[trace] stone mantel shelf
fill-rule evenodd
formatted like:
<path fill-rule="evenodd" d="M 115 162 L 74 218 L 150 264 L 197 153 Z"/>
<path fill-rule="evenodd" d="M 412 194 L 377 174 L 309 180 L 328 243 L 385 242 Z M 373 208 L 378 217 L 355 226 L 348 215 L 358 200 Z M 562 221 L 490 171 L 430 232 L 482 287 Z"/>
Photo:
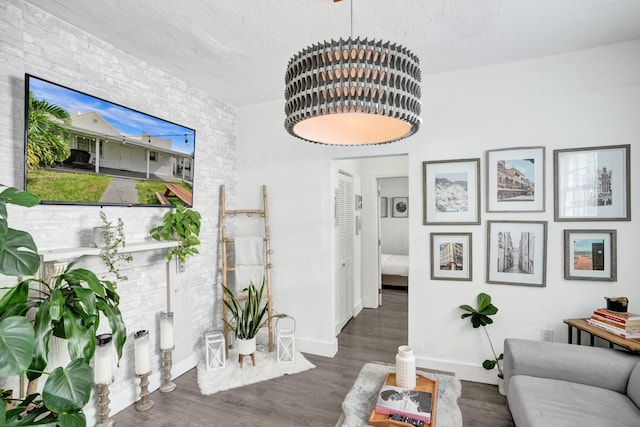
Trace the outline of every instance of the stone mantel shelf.
<path fill-rule="evenodd" d="M 102 249 L 95 247 L 74 247 L 72 248 L 57 248 L 45 250 L 39 250 L 38 253 L 40 256 L 43 263 L 65 260 L 74 259 L 84 255 L 100 255 Z M 166 241 L 144 240 L 146 241 L 131 242 L 127 243 L 125 247 L 120 249 L 121 253 L 137 252 L 170 248 L 174 247 L 178 245 L 177 241 Z"/>

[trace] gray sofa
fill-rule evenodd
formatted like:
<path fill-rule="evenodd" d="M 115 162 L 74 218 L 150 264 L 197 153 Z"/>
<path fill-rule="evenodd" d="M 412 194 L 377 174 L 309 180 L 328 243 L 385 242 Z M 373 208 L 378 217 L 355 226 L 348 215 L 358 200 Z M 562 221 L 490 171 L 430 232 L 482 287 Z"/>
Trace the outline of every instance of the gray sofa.
<path fill-rule="evenodd" d="M 610 427 L 640 427 L 640 355 L 612 349 L 548 342 L 514 339 L 506 339 L 504 344 L 504 383 L 509 408 L 517 427 L 541 426 L 548 427 L 605 426 Z"/>

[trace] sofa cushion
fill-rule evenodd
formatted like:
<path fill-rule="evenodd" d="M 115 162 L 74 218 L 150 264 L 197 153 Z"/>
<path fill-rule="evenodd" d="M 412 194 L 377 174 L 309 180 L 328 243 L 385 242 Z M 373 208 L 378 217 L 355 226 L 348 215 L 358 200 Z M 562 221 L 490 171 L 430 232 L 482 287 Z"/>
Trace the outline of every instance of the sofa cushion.
<path fill-rule="evenodd" d="M 511 378 L 507 396 L 510 409 L 516 426 L 520 427 L 543 426 L 565 427 L 588 426 L 626 427 L 638 427 L 640 423 L 640 409 L 624 394 L 604 388 L 560 380 L 534 377 L 523 375 L 516 375 Z"/>
<path fill-rule="evenodd" d="M 628 384 L 627 389 L 627 394 L 629 398 L 633 400 L 638 407 L 640 407 L 640 363 L 638 363 L 635 368 L 630 375 Z"/>
<path fill-rule="evenodd" d="M 510 377 L 517 374 L 564 380 L 588 385 L 601 387 L 622 393 L 626 393 L 630 374 L 640 361 L 640 356 L 624 351 L 560 343 L 517 339 L 505 339 L 504 348 L 504 367 L 505 385 L 508 393 Z"/>

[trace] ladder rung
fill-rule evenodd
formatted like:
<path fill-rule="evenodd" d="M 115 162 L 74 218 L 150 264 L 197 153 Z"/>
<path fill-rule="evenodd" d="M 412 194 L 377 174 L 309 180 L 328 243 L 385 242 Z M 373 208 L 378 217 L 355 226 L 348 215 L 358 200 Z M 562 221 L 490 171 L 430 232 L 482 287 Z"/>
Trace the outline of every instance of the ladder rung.
<path fill-rule="evenodd" d="M 246 214 L 248 215 L 253 214 L 257 214 L 262 216 L 266 215 L 264 210 L 227 210 L 223 212 L 226 214 L 224 215 L 231 215 Z"/>
<path fill-rule="evenodd" d="M 247 299 L 249 297 L 246 295 L 235 295 L 236 300 L 241 301 L 243 301 Z M 263 295 L 261 299 L 263 300 L 267 299 L 267 300 L 269 299 L 269 295 Z M 229 296 L 225 295 L 225 299 L 229 298 L 227 297 Z"/>

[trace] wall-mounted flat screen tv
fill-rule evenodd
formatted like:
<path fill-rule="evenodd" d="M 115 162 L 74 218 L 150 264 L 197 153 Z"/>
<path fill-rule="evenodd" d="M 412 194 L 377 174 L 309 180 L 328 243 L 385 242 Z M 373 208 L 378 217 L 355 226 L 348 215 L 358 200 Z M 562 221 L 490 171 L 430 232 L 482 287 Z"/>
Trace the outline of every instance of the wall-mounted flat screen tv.
<path fill-rule="evenodd" d="M 194 166 L 195 130 L 31 75 L 25 74 L 25 152 L 26 190 L 38 197 L 46 204 L 77 204 L 107 206 L 174 206 L 181 204 L 192 207 Z"/>

